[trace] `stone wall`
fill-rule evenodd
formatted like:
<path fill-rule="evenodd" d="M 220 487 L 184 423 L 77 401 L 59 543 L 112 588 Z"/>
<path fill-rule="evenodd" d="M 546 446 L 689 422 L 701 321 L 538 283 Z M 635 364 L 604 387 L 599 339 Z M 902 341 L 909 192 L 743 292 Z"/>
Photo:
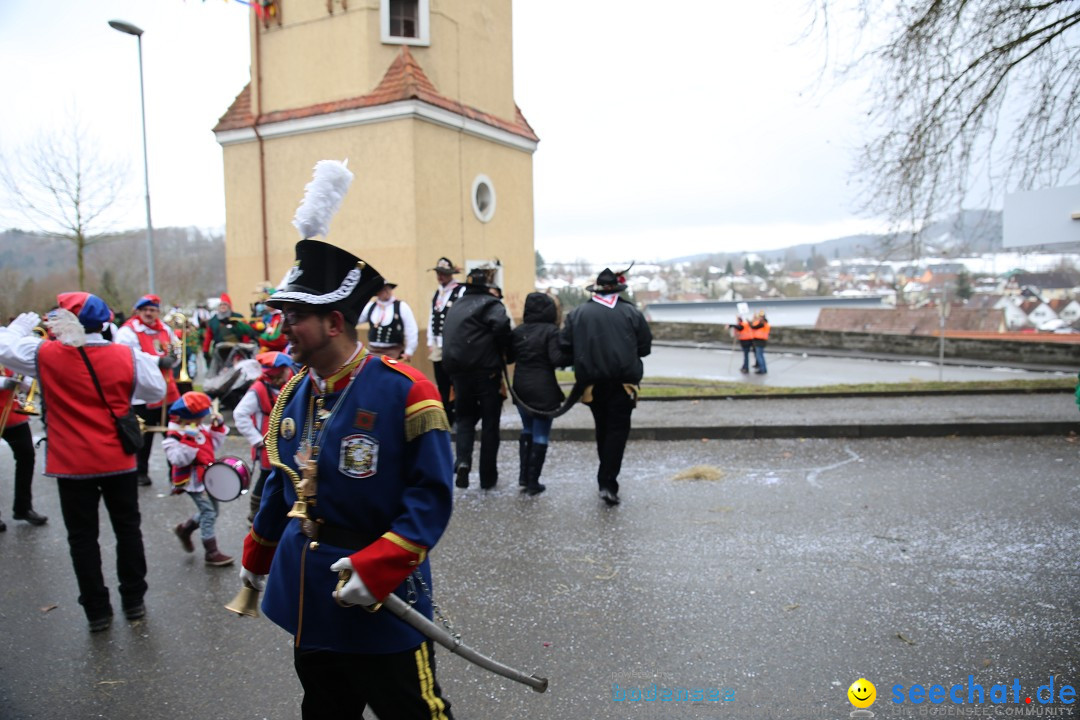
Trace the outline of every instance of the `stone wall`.
<path fill-rule="evenodd" d="M 771 329 L 769 345 L 775 348 L 814 348 L 846 350 L 872 354 L 877 353 L 932 357 L 939 356 L 939 339 L 933 336 L 827 331 L 804 328 L 775 327 Z M 945 338 L 945 357 L 992 361 L 1012 364 L 1027 363 L 1080 366 L 1080 344 L 997 339 Z M 726 325 L 699 323 L 650 323 L 655 340 L 682 341 L 728 345 L 733 341 Z"/>

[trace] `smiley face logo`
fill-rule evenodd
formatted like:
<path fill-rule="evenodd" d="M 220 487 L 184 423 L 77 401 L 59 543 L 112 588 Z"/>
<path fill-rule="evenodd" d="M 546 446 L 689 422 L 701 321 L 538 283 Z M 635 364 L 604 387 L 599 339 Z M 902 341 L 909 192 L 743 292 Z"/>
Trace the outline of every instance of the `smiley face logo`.
<path fill-rule="evenodd" d="M 848 697 L 851 704 L 857 708 L 864 709 L 873 704 L 876 698 L 876 689 L 874 685 L 864 678 L 860 678 L 851 685 L 848 690 Z"/>

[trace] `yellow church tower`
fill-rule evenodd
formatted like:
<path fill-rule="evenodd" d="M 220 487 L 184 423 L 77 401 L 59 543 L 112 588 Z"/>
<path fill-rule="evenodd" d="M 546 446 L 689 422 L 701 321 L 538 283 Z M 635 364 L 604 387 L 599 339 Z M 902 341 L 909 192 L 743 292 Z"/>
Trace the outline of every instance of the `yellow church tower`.
<path fill-rule="evenodd" d="M 395 294 L 412 306 L 422 330 L 426 327 L 438 258 L 446 255 L 460 267 L 501 260 L 505 301 L 511 316 L 521 317 L 525 295 L 534 287 L 532 156 L 539 140 L 514 102 L 511 0 L 255 0 L 259 11 L 251 23 L 251 79 L 213 130 L 225 157 L 227 287 L 239 310 L 249 302 L 259 281 L 277 283 L 294 261 L 294 243 L 300 239 L 291 222 L 317 160 L 345 158 L 356 177 L 329 229 L 328 240 L 369 261 L 390 281 L 398 283 Z"/>

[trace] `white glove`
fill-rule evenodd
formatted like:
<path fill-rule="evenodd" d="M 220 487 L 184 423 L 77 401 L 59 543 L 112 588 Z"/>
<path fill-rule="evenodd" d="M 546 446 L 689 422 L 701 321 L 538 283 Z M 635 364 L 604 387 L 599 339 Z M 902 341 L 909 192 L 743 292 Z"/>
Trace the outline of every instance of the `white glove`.
<path fill-rule="evenodd" d="M 22 337 L 32 334 L 33 328 L 40 323 L 40 316 L 34 312 L 24 312 L 9 324 L 8 328 Z"/>
<path fill-rule="evenodd" d="M 241 567 L 240 575 L 241 581 L 246 583 L 253 587 L 256 591 L 261 592 L 264 590 L 266 582 L 266 575 L 256 575 L 245 567 Z"/>
<path fill-rule="evenodd" d="M 360 578 L 348 557 L 343 557 L 330 566 L 330 570 L 336 572 L 347 570 L 351 573 L 349 579 L 339 593 L 335 590 L 333 594 L 335 599 L 347 605 L 356 605 L 371 606 L 378 602 Z"/>

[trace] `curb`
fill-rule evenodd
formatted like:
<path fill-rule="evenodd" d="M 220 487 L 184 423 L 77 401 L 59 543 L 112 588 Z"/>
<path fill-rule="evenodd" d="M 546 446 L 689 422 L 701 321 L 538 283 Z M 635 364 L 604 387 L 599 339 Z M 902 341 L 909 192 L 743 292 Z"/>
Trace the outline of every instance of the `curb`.
<path fill-rule="evenodd" d="M 999 388 L 941 390 L 889 390 L 854 392 L 822 392 L 788 393 L 782 392 L 758 394 L 754 393 L 723 395 L 639 396 L 637 402 L 663 402 L 716 400 L 845 399 L 869 397 L 923 397 L 948 396 L 1013 395 L 1074 394 L 1075 388 L 1065 387 L 1061 388 L 1033 388 L 1029 389 Z"/>
<path fill-rule="evenodd" d="M 629 440 L 677 441 L 696 440 L 713 440 L 794 439 L 806 438 L 823 439 L 863 439 L 917 437 L 972 437 L 1017 436 L 1023 437 L 1080 434 L 1080 422 L 1066 421 L 1016 422 L 1005 421 L 974 423 L 903 423 L 866 425 L 854 424 L 717 426 L 707 427 L 631 427 Z M 595 441 L 595 431 L 591 428 L 551 428 L 551 441 Z M 508 441 L 518 440 L 520 430 L 504 428 L 500 430 L 500 439 Z"/>
<path fill-rule="evenodd" d="M 1000 367 L 1003 361 L 950 356 L 942 359 L 937 356 L 898 354 L 835 348 L 786 346 L 769 344 L 769 354 L 784 355 L 803 355 L 815 357 L 839 357 L 863 360 L 874 360 L 886 362 L 929 362 L 936 365 L 940 362 L 946 366 L 973 367 Z M 657 346 L 692 349 L 730 351 L 728 344 L 720 343 L 671 340 L 654 340 L 652 345 Z M 1009 363 L 1009 367 L 1038 372 L 1059 372 L 1075 374 L 1077 369 L 1072 365 L 1035 363 Z"/>

